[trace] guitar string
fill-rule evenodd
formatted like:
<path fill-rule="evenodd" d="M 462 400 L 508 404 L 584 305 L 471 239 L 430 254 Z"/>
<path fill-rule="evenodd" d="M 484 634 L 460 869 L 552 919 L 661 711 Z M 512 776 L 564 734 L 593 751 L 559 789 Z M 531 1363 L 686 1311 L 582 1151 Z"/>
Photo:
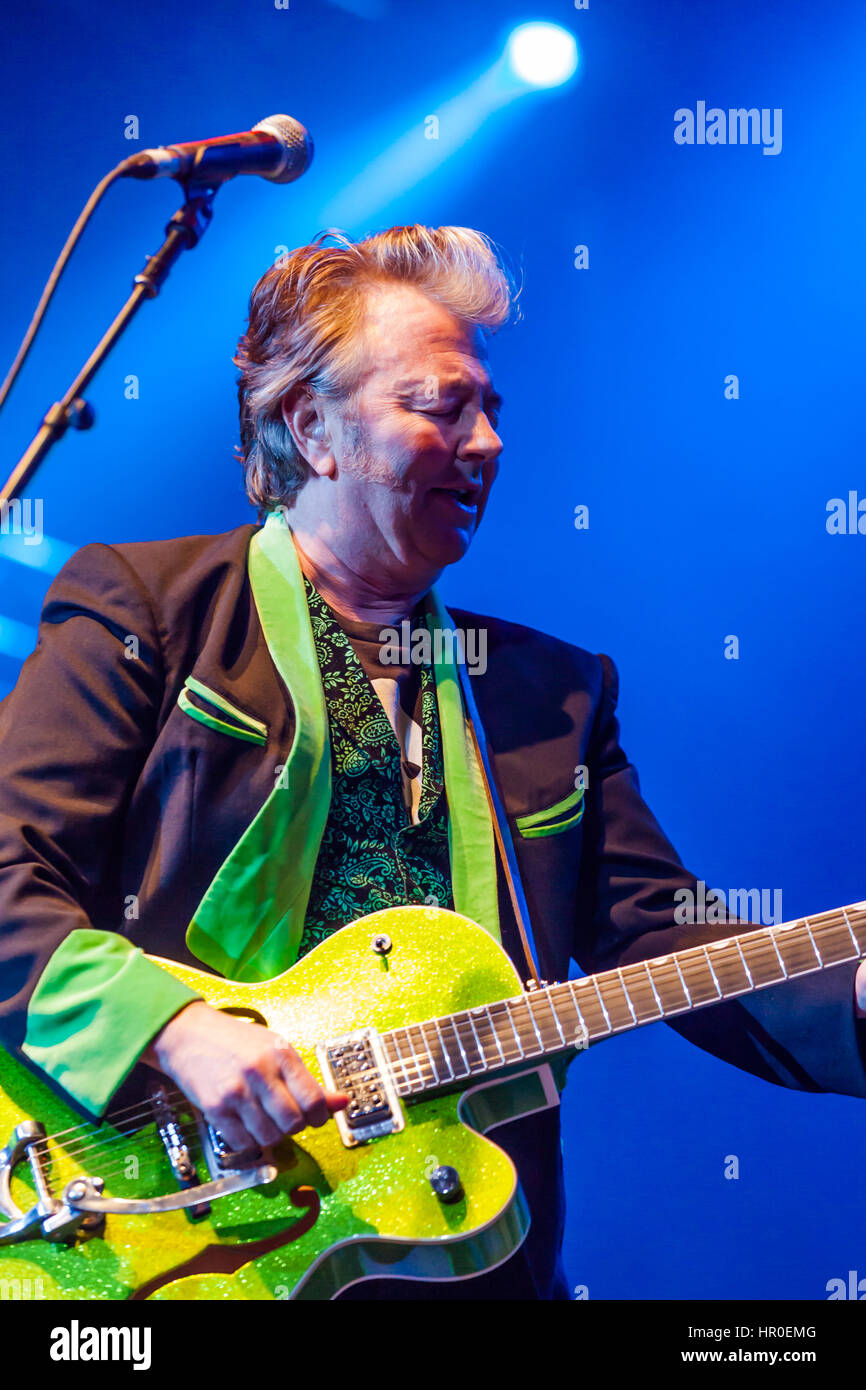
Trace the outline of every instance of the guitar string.
<path fill-rule="evenodd" d="M 116 1153 L 109 1155 L 108 1165 L 100 1168 L 93 1175 L 109 1183 L 121 1177 L 131 1181 L 137 1178 L 139 1174 L 131 1175 L 127 1172 L 128 1160 L 133 1157 L 138 1162 L 143 1161 L 148 1162 L 161 1158 L 167 1160 L 167 1156 L 158 1136 L 153 1134 L 141 1136 L 138 1146 L 139 1152 L 123 1156 L 118 1162 Z M 192 1154 L 191 1143 L 187 1143 L 186 1146 Z"/>
<path fill-rule="evenodd" d="M 130 1123 L 139 1118 L 155 1121 L 152 1101 L 126 1107 L 116 1112 L 109 1112 L 99 1125 L 88 1121 L 48 1136 L 33 1145 L 35 1149 L 47 1149 L 51 1143 L 56 1143 L 65 1136 L 84 1131 L 79 1140 L 90 1139 L 95 1140 L 76 1149 L 74 1154 L 80 1154 L 113 1142 L 117 1138 L 130 1137 L 134 1131 L 101 1141 L 94 1138 L 106 1124 L 114 1128 L 121 1123 Z M 412 1056 L 411 1060 L 417 1071 L 422 1087 L 426 1087 L 434 1079 L 436 1057 L 445 1061 L 451 1074 L 451 1079 L 459 1079 L 452 1063 L 453 1059 L 447 1046 L 442 1038 L 440 1045 L 431 1050 L 423 1031 L 423 1024 L 406 1025 L 400 1030 L 392 1030 L 390 1037 L 401 1030 L 406 1037 Z M 477 1045 L 466 1030 L 470 1025 L 465 1010 L 462 1015 L 446 1015 L 440 1021 L 451 1025 L 459 1043 L 469 1043 L 471 1050 L 478 1050 Z M 690 947 L 678 954 L 682 967 L 687 970 L 690 965 L 709 968 L 712 975 L 712 968 L 704 946 Z M 644 989 L 653 983 L 653 976 L 649 970 L 652 960 L 625 967 L 633 978 L 635 971 L 645 968 L 646 978 L 642 975 L 639 979 L 629 978 L 628 983 L 632 989 Z M 564 983 L 553 986 L 536 997 L 549 1002 L 555 1023 L 558 1019 L 554 1002 L 554 991 L 561 993 L 561 1003 L 569 1003 L 563 991 L 568 986 Z M 493 1010 L 500 1018 L 504 1014 L 513 1028 L 513 1019 L 505 1001 L 498 1001 L 485 1009 L 493 1021 Z M 759 931 L 739 935 L 738 940 L 745 938 L 748 945 L 763 946 L 770 950 L 775 949 L 775 941 L 759 940 Z M 812 918 L 811 922 L 816 931 L 829 925 L 837 929 L 843 929 L 836 913 L 828 913 L 828 917 L 832 919 L 832 923 L 821 923 L 818 918 Z M 518 1020 L 521 1024 L 528 1019 L 531 1025 L 535 1020 L 528 1001 L 534 997 L 529 995 L 519 1001 L 525 1016 Z M 654 968 L 656 977 L 665 972 L 671 979 L 676 968 L 666 959 Z M 417 1028 L 420 1034 L 424 1054 L 419 1060 L 410 1034 L 413 1027 Z M 165 1092 L 167 1100 L 187 1100 L 180 1091 L 168 1087 Z M 799 919 L 793 926 L 808 930 L 808 919 Z M 485 1046 L 482 1050 L 482 1069 L 489 1069 Z M 721 969 L 721 950 L 734 948 L 726 943 L 715 955 Z M 568 982 L 568 985 L 580 986 L 586 984 L 586 978 Z M 866 909 L 849 909 L 862 917 L 866 917 Z M 572 1006 L 580 1018 L 581 1012 L 576 1002 L 572 1000 Z M 405 1070 L 405 1059 L 399 1057 L 395 1060 Z M 622 992 L 628 999 L 629 993 L 622 980 Z M 514 1029 L 519 1048 L 521 1044 L 519 1032 Z M 663 1017 L 667 1011 L 663 1007 L 663 1012 L 655 1017 Z M 541 1021 L 542 1034 L 546 1025 Z M 650 1021 L 651 1016 L 638 1021 Z M 466 1075 L 473 1074 L 471 1066 Z M 545 1042 L 542 1050 L 549 1050 Z M 685 960 L 686 956 L 692 956 L 692 960 Z M 519 1056 L 509 1060 L 521 1060 Z M 794 939 L 788 934 L 788 941 Z M 818 957 L 824 965 L 819 952 Z M 656 983 L 663 984 L 657 978 Z"/>
<path fill-rule="evenodd" d="M 578 989 L 588 997 L 582 1001 L 587 1008 L 592 987 L 604 989 L 617 984 L 625 1001 L 629 1004 L 632 994 L 636 995 L 637 1010 L 629 1010 L 629 1016 L 623 1019 L 627 1026 L 652 1021 L 683 1010 L 665 1004 L 656 994 L 659 987 L 663 993 L 668 985 L 674 985 L 677 1001 L 684 997 L 683 985 L 675 965 L 664 959 L 656 966 L 651 959 L 616 972 L 617 980 L 595 978 L 591 987 L 586 978 L 560 983 L 537 995 L 531 994 L 520 1001 L 525 1015 L 518 1018 L 517 1038 L 521 1041 L 520 1029 L 527 1020 L 541 1031 L 544 1052 L 548 1050 L 550 1041 L 558 1041 L 544 1036 L 550 1026 L 545 1019 L 539 1021 L 533 1011 L 531 1001 L 544 1000 L 550 1007 L 555 1026 L 561 1023 L 556 1009 L 565 1005 L 576 1014 L 579 1023 L 584 1023 L 579 1001 L 575 998 L 570 1000 L 566 991 L 572 989 L 576 995 Z M 753 933 L 741 933 L 725 942 L 714 954 L 715 962 L 711 961 L 707 948 L 711 943 L 704 943 L 677 954 L 684 972 L 693 976 L 691 982 L 694 990 L 696 983 L 706 984 L 707 971 L 716 985 L 711 994 L 720 999 L 750 991 L 756 987 L 749 973 L 742 946 L 746 944 L 752 957 L 752 966 L 757 973 L 759 964 L 782 960 L 775 934 L 764 928 L 765 936 L 759 936 L 760 928 Z M 443 1060 L 450 1070 L 452 1079 L 462 1079 L 453 1065 L 454 1059 L 443 1039 L 431 1049 L 424 1032 L 424 1024 L 405 1026 L 402 1031 L 413 1055 L 411 1059 L 418 1073 L 418 1081 L 423 1087 L 435 1078 L 437 1060 Z M 796 928 L 809 934 L 810 920 L 804 918 L 799 920 L 780 938 L 785 945 L 805 949 L 805 954 L 798 963 L 790 957 L 785 968 L 800 974 L 813 969 L 816 958 L 823 969 L 827 963 L 813 941 L 793 938 L 791 931 Z M 469 1019 L 465 1016 L 451 1015 L 439 1021 L 453 1027 L 459 1045 L 465 1042 L 482 1056 L 482 1070 L 487 1066 L 486 1049 L 479 1049 L 466 1030 Z M 713 963 L 722 971 L 725 965 L 733 964 L 742 978 L 749 981 L 746 991 L 718 985 Z M 826 937 L 828 928 L 845 933 L 849 929 L 839 921 L 838 913 L 828 913 L 828 922 L 821 923 L 811 919 L 811 925 L 820 936 Z M 419 1060 L 415 1053 L 411 1027 L 417 1028 L 425 1052 L 432 1052 L 432 1061 L 426 1057 Z M 392 1035 L 397 1056 L 391 1061 L 401 1067 L 406 1075 L 406 1060 L 403 1056 L 396 1035 L 401 1030 L 393 1030 Z M 760 980 L 758 987 L 766 987 L 785 978 L 778 975 L 774 966 L 772 978 Z M 653 1005 L 648 1013 L 643 1013 L 641 994 L 649 998 L 648 990 L 652 992 Z M 489 1007 L 502 1015 L 503 1003 Z M 464 1067 L 468 1067 L 467 1076 L 472 1074 L 474 1067 L 464 1060 Z M 853 909 L 861 917 L 866 917 L 866 909 Z M 858 954 L 862 955 L 863 950 L 855 935 L 854 940 L 858 947 Z M 759 962 L 754 948 L 766 958 Z M 411 1088 L 414 1083 L 407 1076 L 406 1083 Z M 509 1024 L 514 1019 L 506 1008 Z M 726 961 L 723 955 L 725 949 L 730 953 Z M 688 995 L 688 1006 L 694 1005 Z M 607 1003 L 613 1005 L 614 1000 L 608 998 Z M 587 1029 L 591 1040 L 593 1030 Z M 696 971 L 700 979 L 693 979 Z M 856 957 L 846 956 L 847 961 Z"/>
<path fill-rule="evenodd" d="M 144 1127 L 122 1131 L 94 1142 L 83 1143 L 76 1148 L 64 1146 L 63 1151 L 64 1156 L 69 1159 L 77 1159 L 86 1153 L 90 1153 L 98 1149 L 104 1149 L 114 1145 L 123 1140 L 127 1140 L 139 1136 L 144 1137 Z M 195 1125 L 195 1121 L 180 1121 L 175 1119 L 173 1122 L 178 1129 Z"/>
<path fill-rule="evenodd" d="M 97 1138 L 100 1128 L 106 1125 L 116 1128 L 121 1123 L 131 1124 L 136 1120 L 156 1122 L 152 1100 L 141 1104 L 127 1107 L 123 1110 L 109 1113 L 100 1126 L 84 1123 L 38 1141 L 34 1148 L 47 1149 L 50 1141 L 56 1141 L 62 1136 L 90 1129 L 90 1134 L 82 1133 L 77 1141 L 73 1140 L 77 1147 L 69 1149 L 69 1139 L 64 1146 L 72 1158 L 114 1142 L 119 1138 L 131 1137 L 133 1130 L 104 1139 Z M 421 1086 L 425 1088 L 437 1078 L 436 1059 L 445 1062 L 452 1079 L 460 1079 L 458 1075 L 460 1069 L 453 1066 L 454 1059 L 443 1039 L 440 1044 L 432 1049 L 424 1033 L 423 1024 L 408 1025 L 403 1030 L 412 1053 L 412 1058 Z M 500 1000 L 486 1010 L 493 1024 L 501 1023 L 504 1017 L 513 1030 L 520 1050 L 513 1058 L 505 1056 L 505 1062 L 516 1061 L 526 1054 L 519 1028 L 514 1030 L 513 1012 Z M 443 1016 L 442 1022 L 450 1024 L 459 1042 L 469 1046 L 471 1051 L 477 1049 L 467 1030 L 471 1026 L 467 1017 L 458 1015 Z M 579 1007 L 568 999 L 563 985 L 558 985 L 538 996 L 539 1002 L 543 997 L 549 1005 L 555 1021 L 557 1017 L 556 1006 L 571 1002 L 571 1006 L 580 1017 Z M 528 1020 L 531 1024 L 534 1017 L 529 1001 L 533 997 L 528 995 L 526 1000 L 519 1000 L 523 1015 L 518 1017 L 518 1024 L 522 1026 Z M 544 1051 L 561 1039 L 551 1037 L 548 1042 L 543 1033 L 550 1026 L 542 1019 L 541 1026 Z M 423 1049 L 421 1058 L 416 1052 L 411 1032 L 413 1027 L 418 1029 Z M 180 1092 L 169 1088 L 164 1094 L 174 1100 L 186 1100 Z M 486 1044 L 482 1052 L 481 1069 L 490 1070 Z M 631 987 L 642 986 L 645 990 L 649 980 L 642 977 L 638 981 L 630 980 Z M 470 1065 L 466 1075 L 471 1075 L 473 1069 Z M 568 982 L 579 986 L 583 981 Z M 530 1045 L 529 1052 L 537 1051 Z M 673 969 L 666 964 L 668 970 Z"/>
<path fill-rule="evenodd" d="M 126 1170 L 129 1157 L 139 1158 L 137 1154 L 126 1156 L 120 1161 L 99 1171 L 96 1175 L 110 1185 L 120 1178 L 137 1182 L 139 1175 L 129 1176 Z M 158 1135 L 149 1134 L 143 1142 L 145 1149 L 153 1152 L 145 1152 L 144 1157 L 152 1161 L 161 1160 L 167 1161 L 167 1156 Z M 184 1142 L 192 1160 L 205 1156 L 205 1150 L 197 1136 L 193 1134 Z"/>
<path fill-rule="evenodd" d="M 451 1026 L 463 1057 L 463 1064 L 467 1076 L 477 1069 L 489 1070 L 488 1041 L 481 1043 L 466 1011 L 461 1013 L 443 1016 L 439 1021 L 432 1020 L 405 1026 L 401 1030 L 394 1029 L 384 1037 L 392 1041 L 399 1055 L 389 1059 L 389 1068 L 399 1065 L 406 1074 L 406 1060 L 400 1051 L 396 1035 L 401 1031 L 411 1053 L 411 1062 L 417 1074 L 417 1080 L 424 1089 L 432 1083 L 462 1079 L 459 1074 L 461 1067 L 441 1033 L 439 1023 Z M 540 994 L 527 996 L 518 1000 L 515 1027 L 515 1006 L 500 1000 L 484 1009 L 494 1027 L 505 1020 L 513 1033 L 519 1051 L 512 1058 L 503 1049 L 502 1060 L 505 1064 L 518 1061 L 529 1053 L 540 1051 L 532 1042 L 532 1034 L 540 1035 L 540 1049 L 543 1054 L 563 1043 L 561 1023 L 557 1007 L 564 1012 L 564 1005 L 582 1022 L 582 1012 L 576 999 L 569 999 L 568 992 L 573 987 L 587 986 L 585 979 L 559 983 Z M 652 961 L 635 963 L 629 970 L 628 980 L 624 971 L 620 979 L 623 996 L 629 997 L 628 985 L 632 991 L 644 991 L 655 983 L 664 986 L 659 976 L 665 974 L 673 984 L 674 966 L 667 960 L 655 967 L 655 981 L 649 969 Z M 702 973 L 707 969 L 714 974 L 712 965 L 703 944 L 679 954 L 684 969 L 688 972 L 689 966 L 696 966 Z M 135 1134 L 134 1130 L 117 1134 L 108 1139 L 82 1144 L 76 1150 L 68 1149 L 67 1157 L 79 1156 L 98 1148 L 103 1148 Z M 125 1119 L 130 1124 L 136 1114 L 155 1120 L 152 1101 L 141 1107 L 128 1107 Z M 534 1003 L 546 1003 L 550 1009 L 557 1035 L 551 1035 L 548 1021 L 537 1017 L 533 1009 Z M 778 954 L 775 941 L 760 938 L 755 933 L 750 935 L 749 946 L 763 947 L 768 953 Z M 431 1046 L 424 1029 L 432 1025 L 437 1026 L 438 1040 Z M 632 1022 L 649 1021 L 653 1016 L 664 1017 L 665 1007 L 657 1000 L 663 1014 L 650 1013 L 645 1020 L 635 1013 Z M 466 1058 L 465 1047 L 478 1054 L 481 1064 L 470 1064 Z M 104 1123 L 118 1122 L 125 1112 L 116 1112 L 105 1117 Z M 412 1029 L 417 1031 L 422 1048 L 421 1057 L 416 1050 Z M 437 1061 L 444 1063 L 451 1076 L 440 1076 Z M 728 947 L 728 942 L 716 954 L 716 962 L 721 966 L 721 951 Z M 176 1120 L 179 1129 L 192 1128 L 191 1123 L 182 1124 Z M 157 1134 L 148 1139 L 161 1142 Z M 834 927 L 841 930 L 841 924 L 834 920 Z M 523 1032 L 528 1022 L 531 1032 Z M 731 960 L 739 965 L 732 953 Z M 523 1044 L 529 1041 L 528 1050 Z M 688 954 L 692 959 L 683 959 Z M 859 915 L 866 915 L 861 909 Z M 571 1021 L 566 1017 L 566 1025 Z M 72 1129 L 88 1127 L 84 1125 Z"/>
<path fill-rule="evenodd" d="M 158 1133 L 143 1133 L 139 1132 L 137 1136 L 139 1149 L 144 1148 L 144 1160 L 156 1158 L 168 1158 Z M 135 1179 L 126 1172 L 129 1158 L 133 1157 L 137 1159 L 141 1156 L 137 1155 L 125 1155 L 122 1161 L 95 1174 L 105 1182 L 112 1183 L 121 1176 L 129 1180 Z M 184 1136 L 185 1145 L 190 1153 L 190 1157 L 198 1157 L 204 1155 L 204 1147 L 196 1129 L 188 1125 L 177 1125 L 180 1130 L 193 1128 L 193 1132 L 188 1137 Z M 108 1143 L 114 1142 L 118 1139 L 131 1137 L 120 1135 Z M 154 1153 L 148 1153 L 151 1148 Z"/>
<path fill-rule="evenodd" d="M 91 1134 L 80 1137 L 91 1137 L 107 1126 L 116 1128 L 118 1123 L 130 1123 L 135 1119 L 149 1115 L 153 1119 L 153 1100 L 148 1100 L 125 1107 L 117 1111 L 107 1113 L 100 1122 L 89 1121 L 49 1135 L 35 1142 L 31 1147 L 38 1151 L 48 1147 L 53 1143 L 60 1142 L 60 1147 L 65 1147 L 64 1136 L 75 1134 L 81 1130 L 89 1130 Z M 174 1102 L 187 1099 L 178 1088 L 165 1088 L 164 1094 L 168 1100 Z M 74 1139 L 65 1142 L 76 1143 Z"/>
<path fill-rule="evenodd" d="M 541 993 L 520 998 L 516 1007 L 504 1001 L 497 1001 L 484 1009 L 494 1032 L 501 1058 L 493 1057 L 504 1065 L 521 1060 L 528 1053 L 539 1053 L 538 1037 L 540 1033 L 540 1049 L 543 1054 L 562 1044 L 561 1022 L 557 1009 L 567 1005 L 582 1022 L 582 1012 L 577 1001 L 568 997 L 571 989 L 587 982 L 578 980 L 558 984 Z M 146 1135 L 135 1129 L 123 1130 L 104 1138 L 97 1138 L 100 1129 L 107 1125 L 116 1128 L 121 1121 L 130 1125 L 137 1119 L 156 1124 L 153 1099 L 107 1114 L 100 1126 L 84 1123 L 41 1141 L 33 1147 L 47 1148 L 50 1140 L 90 1128 L 91 1135 L 83 1134 L 65 1145 L 66 1158 L 77 1159 L 137 1136 L 140 1144 L 155 1146 L 157 1153 L 165 1152 L 158 1132 Z M 438 1040 L 432 1049 L 424 1031 L 425 1025 L 436 1021 L 408 1025 L 385 1035 L 385 1041 L 392 1040 L 399 1051 L 395 1035 L 401 1031 L 412 1055 L 411 1060 L 422 1088 L 434 1083 L 460 1079 L 456 1058 L 437 1027 Z M 490 1070 L 489 1039 L 479 1039 L 467 1011 L 442 1017 L 439 1022 L 452 1027 L 470 1076 L 474 1068 L 465 1058 L 465 1046 L 480 1057 L 480 1069 Z M 550 1023 L 536 1017 L 532 1005 L 537 1002 L 549 1005 L 557 1036 L 550 1035 Z M 510 1057 L 512 1045 L 506 1032 L 507 1051 L 503 1046 L 498 1027 L 505 1020 L 519 1051 Z M 174 1117 L 174 1122 L 179 1132 L 191 1131 L 194 1144 L 198 1139 L 197 1126 L 191 1121 L 183 1122 Z M 700 947 L 691 949 L 696 953 L 692 963 L 706 968 Z M 107 1179 L 126 1171 L 123 1164 L 100 1175 Z M 186 1100 L 179 1091 L 167 1087 L 164 1093 L 167 1098 Z M 651 977 L 646 978 L 627 982 L 634 988 L 639 985 L 645 988 Z M 440 1076 L 437 1061 L 444 1062 L 451 1077 Z M 416 1050 L 413 1029 L 417 1032 L 422 1048 L 421 1057 Z M 396 1060 L 405 1069 L 405 1059 L 388 1059 L 392 1069 Z M 631 968 L 631 976 L 646 963 L 641 962 Z M 660 969 L 673 970 L 666 961 Z M 531 1033 L 523 1032 L 528 1023 Z"/>

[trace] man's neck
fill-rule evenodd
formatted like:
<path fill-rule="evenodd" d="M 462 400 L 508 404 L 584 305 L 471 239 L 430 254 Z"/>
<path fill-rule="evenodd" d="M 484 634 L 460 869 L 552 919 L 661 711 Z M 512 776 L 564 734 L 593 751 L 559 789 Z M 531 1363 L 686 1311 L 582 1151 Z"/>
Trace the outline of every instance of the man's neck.
<path fill-rule="evenodd" d="M 328 605 L 338 613 L 354 620 L 392 626 L 409 617 L 430 586 L 415 590 L 402 590 L 380 582 L 373 583 L 344 563 L 316 538 L 304 536 L 302 542 L 293 531 L 293 538 L 301 569 Z"/>

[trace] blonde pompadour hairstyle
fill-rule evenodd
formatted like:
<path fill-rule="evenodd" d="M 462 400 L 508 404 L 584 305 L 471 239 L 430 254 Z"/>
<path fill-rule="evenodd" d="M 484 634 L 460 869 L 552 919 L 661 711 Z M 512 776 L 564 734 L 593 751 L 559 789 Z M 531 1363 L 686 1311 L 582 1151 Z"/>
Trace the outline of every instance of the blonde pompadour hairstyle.
<path fill-rule="evenodd" d="M 363 365 L 363 326 L 366 295 L 379 286 L 395 283 L 412 286 L 465 321 L 493 333 L 514 318 L 517 296 L 514 277 L 495 243 L 484 234 L 466 227 L 397 226 L 354 243 L 343 232 L 330 230 L 278 260 L 255 285 L 250 298 L 248 326 L 233 360 L 239 369 L 240 455 L 247 495 L 261 515 L 279 506 L 291 507 L 311 471 L 297 449 L 282 416 L 282 399 L 300 382 L 329 399 L 349 399 L 356 388 Z"/>

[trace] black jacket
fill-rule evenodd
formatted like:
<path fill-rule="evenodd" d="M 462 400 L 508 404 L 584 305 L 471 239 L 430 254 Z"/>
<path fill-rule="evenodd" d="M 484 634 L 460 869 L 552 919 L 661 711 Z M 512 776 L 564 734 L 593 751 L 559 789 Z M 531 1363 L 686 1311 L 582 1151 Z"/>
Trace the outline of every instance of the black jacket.
<path fill-rule="evenodd" d="M 247 577 L 246 557 L 253 525 L 221 535 L 139 544 L 86 546 L 66 565 L 47 594 L 36 648 L 0 711 L 0 1043 L 17 1051 L 25 1034 L 27 1003 L 52 953 L 72 929 L 86 925 L 126 934 L 148 952 L 200 965 L 185 946 L 184 931 L 215 873 L 263 804 L 293 738 L 292 703 L 266 648 Z M 566 978 L 572 957 L 588 973 L 729 935 L 727 926 L 675 927 L 674 892 L 697 887 L 640 795 L 638 779 L 619 743 L 616 671 L 612 661 L 525 627 L 451 608 L 455 626 L 487 628 L 487 670 L 471 678 L 513 834 L 519 865 L 548 980 Z M 767 1080 L 799 1089 L 866 1096 L 866 1071 L 854 1009 L 854 963 L 681 1018 L 669 1025 L 707 1050 Z M 420 1293 L 424 1298 L 482 1296 L 567 1297 L 558 1264 L 564 1209 L 558 1113 L 554 1110 L 495 1131 L 515 1157 L 534 1220 L 525 1252 L 485 1279 Z M 179 693 L 190 674 L 261 722 L 268 729 L 265 751 L 190 719 L 177 705 Z M 517 821 L 556 806 L 574 791 L 576 767 L 589 769 L 583 818 L 552 834 L 524 838 Z M 524 974 L 504 893 L 500 892 L 504 942 Z M 138 916 L 129 921 L 123 907 L 134 895 Z M 360 1286 L 350 1296 L 371 1297 L 371 1286 Z M 388 1295 L 411 1296 L 404 1284 Z M 133 638 L 136 659 L 124 659 Z"/>

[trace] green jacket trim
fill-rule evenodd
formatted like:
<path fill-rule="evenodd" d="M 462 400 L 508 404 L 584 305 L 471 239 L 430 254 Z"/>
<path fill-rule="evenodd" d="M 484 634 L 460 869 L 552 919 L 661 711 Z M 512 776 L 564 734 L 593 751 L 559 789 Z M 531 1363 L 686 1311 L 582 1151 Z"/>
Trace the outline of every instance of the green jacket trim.
<path fill-rule="evenodd" d="M 552 806 L 541 811 L 516 818 L 516 827 L 523 838 L 543 837 L 559 833 L 580 822 L 584 813 L 584 788 L 579 788 Z M 575 814 L 565 819 L 557 819 L 576 806 L 579 808 Z"/>
<path fill-rule="evenodd" d="M 267 726 L 261 721 L 246 713 L 217 692 L 212 690 L 193 676 L 188 676 L 185 681 L 185 687 L 192 691 L 198 698 L 220 710 L 236 722 L 265 741 L 267 736 Z"/>
<path fill-rule="evenodd" d="M 285 514 L 273 511 L 249 547 L 249 576 L 268 651 L 291 696 L 295 715 L 294 739 L 285 766 L 275 768 L 275 786 L 263 807 L 215 876 L 187 931 L 187 945 L 200 960 L 227 977 L 248 983 L 269 979 L 289 968 L 297 958 L 316 863 L 328 816 L 331 794 L 330 746 L 327 711 L 300 564 Z M 464 721 L 456 669 L 449 643 L 444 641 L 434 666 L 449 811 L 449 847 L 455 909 L 479 922 L 499 940 L 495 849 L 486 796 Z M 432 593 L 433 621 L 449 627 L 448 615 Z"/>
<path fill-rule="evenodd" d="M 296 959 L 320 843 L 325 829 L 331 793 L 330 748 L 326 706 L 300 567 L 290 532 L 282 513 L 272 513 L 250 543 L 248 566 L 253 596 L 271 658 L 289 691 L 295 714 L 294 739 L 285 762 L 274 767 L 274 787 L 262 808 L 216 874 L 186 931 L 187 946 L 199 959 L 225 976 L 244 982 L 259 982 L 284 972 Z"/>
<path fill-rule="evenodd" d="M 242 740 L 262 745 L 266 744 L 266 737 L 249 729 L 242 728 L 208 713 L 193 703 L 190 699 L 186 689 L 181 689 L 177 702 L 182 711 L 190 716 L 195 720 L 214 730 Z"/>
<path fill-rule="evenodd" d="M 453 898 L 456 911 L 483 926 L 497 941 L 501 941 L 498 906 L 496 852 L 493 827 L 482 771 L 477 759 L 466 720 L 452 641 L 435 639 L 437 630 L 454 631 L 453 623 L 435 591 L 430 590 L 428 625 L 431 631 L 437 702 L 442 740 L 444 777 L 449 810 L 449 847 Z"/>
<path fill-rule="evenodd" d="M 89 1112 L 101 1115 L 115 1090 L 122 1084 L 151 1040 L 182 1007 L 201 996 L 145 956 L 142 951 L 117 933 L 87 928 L 73 930 L 53 953 L 28 1004 L 26 1036 L 21 1051 Z"/>

